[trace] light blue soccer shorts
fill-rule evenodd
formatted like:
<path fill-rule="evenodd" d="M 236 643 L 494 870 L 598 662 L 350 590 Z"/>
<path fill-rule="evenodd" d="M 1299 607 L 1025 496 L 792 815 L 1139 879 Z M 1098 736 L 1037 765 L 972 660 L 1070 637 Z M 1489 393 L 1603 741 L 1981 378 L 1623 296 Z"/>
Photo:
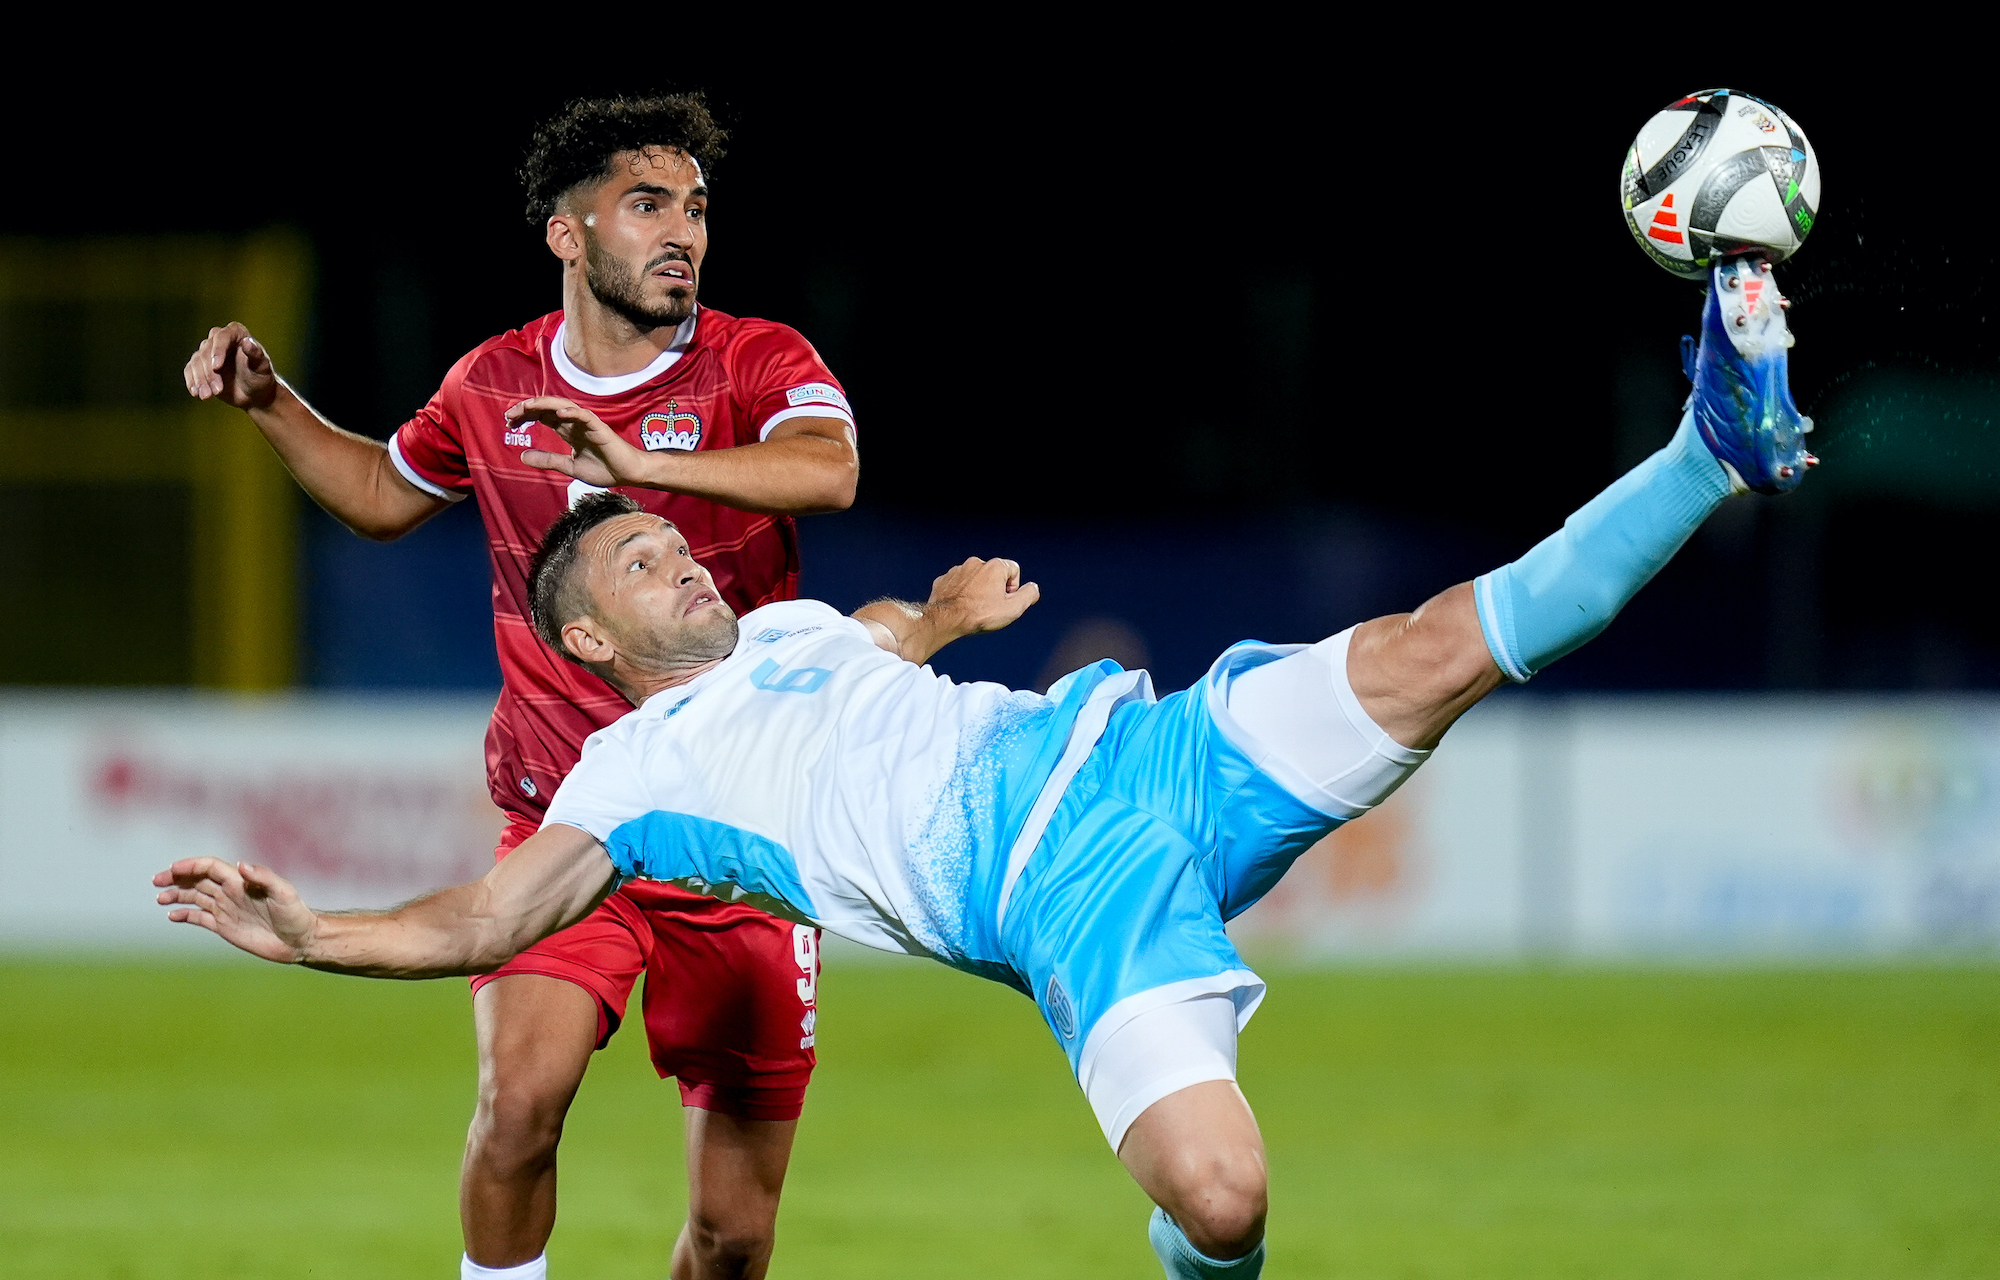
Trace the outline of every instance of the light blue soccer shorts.
<path fill-rule="evenodd" d="M 1157 701 L 1136 697 L 1113 710 L 1103 732 L 1068 785 L 1005 902 L 1000 938 L 1008 960 L 1026 982 L 1116 1147 L 1134 1112 L 1115 1125 L 1087 1081 L 1095 1052 L 1121 1027 L 1150 1011 L 1213 994 L 1231 998 L 1239 1029 L 1262 999 L 1265 984 L 1243 963 L 1223 926 L 1266 894 L 1300 854 L 1344 821 L 1377 803 L 1428 755 L 1392 744 L 1363 714 L 1344 680 L 1347 633 L 1313 647 L 1330 684 L 1321 718 L 1340 717 L 1355 751 L 1372 759 L 1332 780 L 1304 776 L 1231 714 L 1230 686 L 1250 669 L 1307 651 L 1308 646 L 1244 642 L 1226 652 L 1197 686 Z M 1317 739 L 1317 724 L 1302 729 Z"/>

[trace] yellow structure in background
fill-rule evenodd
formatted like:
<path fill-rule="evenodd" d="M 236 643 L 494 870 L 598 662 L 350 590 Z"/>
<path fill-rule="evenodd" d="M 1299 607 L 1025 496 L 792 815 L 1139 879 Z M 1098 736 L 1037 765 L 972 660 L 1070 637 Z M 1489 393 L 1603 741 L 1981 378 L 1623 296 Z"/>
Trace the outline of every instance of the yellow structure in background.
<path fill-rule="evenodd" d="M 192 237 L 65 241 L 0 241 L 0 303 L 15 317 L 38 316 L 44 332 L 14 336 L 17 363 L 35 358 L 61 374 L 43 380 L 40 394 L 14 392 L 0 410 L 0 484 L 178 484 L 187 486 L 191 513 L 190 618 L 193 676 L 197 684 L 246 691 L 291 685 L 298 671 L 296 487 L 259 433 L 233 408 L 174 395 L 181 367 L 210 326 L 240 319 L 267 347 L 281 368 L 299 368 L 311 285 L 311 257 L 303 238 L 281 230 L 242 238 Z"/>

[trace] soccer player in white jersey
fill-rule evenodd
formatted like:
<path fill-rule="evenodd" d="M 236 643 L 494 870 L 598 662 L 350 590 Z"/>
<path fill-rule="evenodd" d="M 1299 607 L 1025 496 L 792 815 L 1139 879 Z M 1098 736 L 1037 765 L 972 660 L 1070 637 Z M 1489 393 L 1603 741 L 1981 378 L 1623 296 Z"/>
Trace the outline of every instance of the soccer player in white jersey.
<path fill-rule="evenodd" d="M 1596 635 L 1734 487 L 1784 491 L 1812 464 L 1784 378 L 1784 325 L 1766 268 L 1747 258 L 1716 267 L 1688 412 L 1673 440 L 1513 564 L 1440 594 L 1413 613 L 1374 619 L 1313 645 L 1237 644 L 1195 688 L 1155 700 L 1147 676 L 1104 661 L 1063 678 L 1045 696 L 941 678 L 920 664 L 952 637 L 1007 624 L 1036 598 L 1010 561 L 970 561 L 940 578 L 924 607 L 877 601 L 848 617 L 814 601 L 774 603 L 735 618 L 674 527 L 615 494 L 592 496 L 554 525 L 535 559 L 531 605 L 543 641 L 622 691 L 636 710 L 592 736 L 537 832 L 485 877 L 386 912 L 316 915 L 269 869 L 192 858 L 155 877 L 170 913 L 267 959 L 377 977 L 414 978 L 481 972 L 584 914 L 628 877 L 665 881 L 1005 982 L 1036 999 L 1118 1157 L 1156 1203 L 1149 1238 L 1170 1277 L 1255 1277 L 1262 1269 L 1267 1177 L 1259 1129 L 1235 1082 L 1236 1036 L 1265 991 L 1229 943 L 1223 924 L 1264 895 L 1305 847 L 1382 800 L 1426 759 L 1458 716 L 1506 679 L 1522 680 Z M 578 410 L 556 426 L 616 472 L 628 448 Z M 1227 598 L 1228 583 L 1188 581 L 1190 608 Z"/>

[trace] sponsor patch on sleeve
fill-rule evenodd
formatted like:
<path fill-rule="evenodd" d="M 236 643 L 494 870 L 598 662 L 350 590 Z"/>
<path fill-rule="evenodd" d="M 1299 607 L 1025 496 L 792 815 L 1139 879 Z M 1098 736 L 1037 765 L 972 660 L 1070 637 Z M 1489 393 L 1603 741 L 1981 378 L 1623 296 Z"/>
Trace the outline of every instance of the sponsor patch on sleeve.
<path fill-rule="evenodd" d="M 831 384 L 816 382 L 802 385 L 786 392 L 788 404 L 793 407 L 812 404 L 826 404 L 836 406 L 844 412 L 851 414 L 852 410 L 845 396 Z"/>

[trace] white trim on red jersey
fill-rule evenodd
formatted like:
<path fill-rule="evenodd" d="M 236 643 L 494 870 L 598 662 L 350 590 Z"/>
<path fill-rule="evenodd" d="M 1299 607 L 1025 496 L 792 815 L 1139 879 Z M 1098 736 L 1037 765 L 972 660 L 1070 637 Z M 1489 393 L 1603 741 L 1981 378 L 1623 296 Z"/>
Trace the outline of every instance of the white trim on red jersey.
<path fill-rule="evenodd" d="M 388 449 L 393 466 L 404 479 L 423 492 L 449 502 L 458 502 L 469 496 L 468 492 L 456 492 L 445 489 L 423 476 L 405 458 L 401 450 L 397 434 L 392 434 L 387 443 Z"/>
<path fill-rule="evenodd" d="M 766 419 L 759 429 L 759 442 L 767 440 L 773 428 L 781 422 L 794 418 L 806 417 L 815 418 L 831 418 L 845 421 L 851 429 L 855 427 L 854 419 L 848 411 L 825 402 L 802 408 L 791 408 L 779 411 Z"/>
<path fill-rule="evenodd" d="M 559 377 L 572 388 L 594 396 L 608 397 L 623 394 L 663 374 L 674 365 L 691 346 L 695 332 L 698 310 L 679 325 L 672 343 L 644 368 L 633 373 L 608 377 L 599 377 L 583 371 L 567 356 L 565 345 L 566 319 L 560 323 L 551 339 L 552 362 Z"/>

